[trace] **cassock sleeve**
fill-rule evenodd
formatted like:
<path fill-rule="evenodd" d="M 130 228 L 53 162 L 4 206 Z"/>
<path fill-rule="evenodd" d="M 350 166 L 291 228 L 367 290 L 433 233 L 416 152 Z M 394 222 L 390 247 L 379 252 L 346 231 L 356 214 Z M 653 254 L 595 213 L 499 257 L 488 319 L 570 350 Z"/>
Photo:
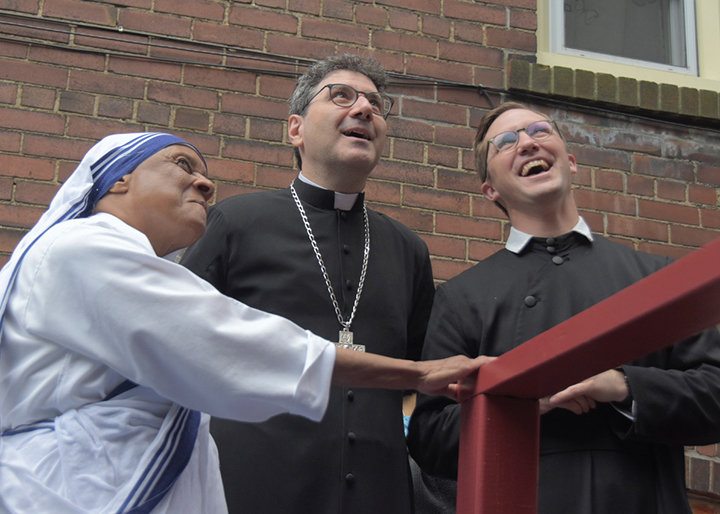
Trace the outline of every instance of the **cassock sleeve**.
<path fill-rule="evenodd" d="M 451 399 L 443 396 L 430 396 L 419 393 L 417 403 L 411 419 L 408 436 L 408 447 L 411 455 L 424 471 L 436 476 L 455 479 L 457 475 L 460 428 L 460 405 Z M 438 288 L 428 326 L 425 345 L 422 356 L 423 360 L 439 359 L 460 354 L 476 358 L 479 346 L 473 344 L 462 324 L 463 316 L 469 320 L 469 314 L 465 315 L 462 305 L 457 305 L 446 292 L 446 284 L 442 284 Z M 477 333 L 481 333 L 480 327 L 476 327 Z"/>

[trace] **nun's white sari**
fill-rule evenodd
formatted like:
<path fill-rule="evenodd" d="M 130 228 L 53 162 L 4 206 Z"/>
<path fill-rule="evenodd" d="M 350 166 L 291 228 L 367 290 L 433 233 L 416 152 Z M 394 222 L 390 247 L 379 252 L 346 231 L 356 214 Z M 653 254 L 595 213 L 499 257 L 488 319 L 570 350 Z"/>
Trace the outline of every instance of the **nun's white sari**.
<path fill-rule="evenodd" d="M 0 348 L 0 513 L 23 514 L 137 513 L 210 514 L 226 512 L 215 447 L 208 432 L 208 414 L 257 422 L 284 411 L 319 420 L 325 411 L 335 353 L 334 346 L 282 318 L 258 311 L 224 296 L 183 267 L 156 256 L 146 236 L 107 213 L 53 224 L 28 247 L 7 294 Z"/>

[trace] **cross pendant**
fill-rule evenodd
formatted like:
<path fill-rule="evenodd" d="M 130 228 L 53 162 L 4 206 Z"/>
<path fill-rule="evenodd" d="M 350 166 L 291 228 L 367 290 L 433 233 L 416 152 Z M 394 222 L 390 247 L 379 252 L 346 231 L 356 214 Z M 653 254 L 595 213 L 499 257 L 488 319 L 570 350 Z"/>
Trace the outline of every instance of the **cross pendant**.
<path fill-rule="evenodd" d="M 360 352 L 365 352 L 365 346 L 353 344 L 353 334 L 349 329 L 344 329 L 339 332 L 339 342 L 334 344 L 338 347 Z"/>

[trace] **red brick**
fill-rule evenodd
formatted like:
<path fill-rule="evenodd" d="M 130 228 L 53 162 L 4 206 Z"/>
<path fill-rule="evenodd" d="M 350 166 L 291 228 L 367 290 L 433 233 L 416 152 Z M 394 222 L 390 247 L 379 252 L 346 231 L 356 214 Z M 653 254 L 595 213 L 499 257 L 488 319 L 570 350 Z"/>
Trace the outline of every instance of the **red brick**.
<path fill-rule="evenodd" d="M 291 96 L 295 86 L 295 80 L 280 77 L 262 76 L 260 78 L 258 91 L 260 95 L 280 99 L 284 102 Z"/>
<path fill-rule="evenodd" d="M 15 205 L 0 205 L 0 225 L 5 226 L 27 228 L 33 227 L 45 210 L 44 208 Z"/>
<path fill-rule="evenodd" d="M 98 114 L 100 116 L 120 119 L 131 120 L 133 115 L 134 101 L 120 98 L 110 97 L 99 97 Z"/>
<path fill-rule="evenodd" d="M 146 55 L 148 51 L 148 36 L 118 31 L 112 35 L 115 37 L 108 38 L 108 31 L 103 29 L 96 29 L 89 27 L 77 27 L 75 39 L 77 45 L 98 48 L 140 55 Z"/>
<path fill-rule="evenodd" d="M 417 101 L 409 98 L 403 98 L 403 116 L 414 118 L 451 124 L 463 124 L 467 118 L 467 108 L 460 106 L 448 105 L 446 104 L 440 105 L 436 102 Z"/>
<path fill-rule="evenodd" d="M 26 84 L 61 88 L 65 88 L 67 84 L 67 79 L 69 71 L 65 69 L 46 65 L 14 61 L 3 61 L 0 67 L 0 80 L 4 80 L 17 81 Z"/>
<path fill-rule="evenodd" d="M 638 199 L 638 215 L 641 217 L 667 221 L 695 225 L 699 225 L 699 215 L 698 210 L 694 207 L 680 205 L 669 203 L 649 201 L 648 200 Z"/>
<path fill-rule="evenodd" d="M 578 207 L 590 210 L 632 215 L 636 214 L 636 207 L 634 198 L 622 195 L 606 193 L 596 191 L 581 189 L 575 189 L 574 192 L 575 199 Z"/>
<path fill-rule="evenodd" d="M 369 33 L 368 29 L 356 25 L 331 22 L 324 20 L 305 18 L 302 23 L 301 32 L 302 37 L 307 37 L 333 41 L 336 42 L 345 42 L 360 45 L 367 45 L 369 41 Z"/>
<path fill-rule="evenodd" d="M 710 489 L 710 462 L 706 460 L 694 458 L 690 458 L 688 489 L 699 492 L 708 492 Z"/>
<path fill-rule="evenodd" d="M 283 188 L 288 187 L 292 180 L 296 178 L 298 174 L 297 170 L 294 170 L 290 168 L 275 168 L 260 166 L 258 165 L 256 181 L 258 186 L 277 188 Z"/>
<path fill-rule="evenodd" d="M 0 0 L 0 8 L 5 9 L 33 14 L 39 14 L 39 0 Z"/>
<path fill-rule="evenodd" d="M 48 206 L 54 196 L 59 188 L 59 186 L 51 184 L 31 182 L 22 181 L 18 181 L 16 187 L 15 198 L 18 202 Z"/>
<path fill-rule="evenodd" d="M 697 141 L 692 138 L 685 140 L 671 140 L 665 139 L 663 143 L 663 155 L 685 159 L 693 161 L 700 161 L 714 165 L 720 160 L 720 146 L 716 144 L 710 144 L 703 142 Z"/>
<path fill-rule="evenodd" d="M 688 201 L 696 203 L 701 203 L 711 205 L 716 205 L 718 202 L 718 189 L 711 187 L 690 184 L 688 187 Z"/>
<path fill-rule="evenodd" d="M 720 237 L 720 231 L 713 231 L 705 229 L 673 225 L 670 227 L 671 235 L 671 243 L 676 244 L 697 247 L 702 246 L 719 237 Z"/>
<path fill-rule="evenodd" d="M 235 136 L 244 137 L 246 133 L 246 129 L 247 119 L 242 116 L 236 116 L 224 114 L 215 114 L 214 118 L 213 131 L 220 134 L 226 134 Z"/>
<path fill-rule="evenodd" d="M 462 127 L 439 125 L 435 127 L 435 143 L 453 146 L 457 146 L 463 149 L 469 148 L 472 144 L 475 132 L 475 130 Z"/>
<path fill-rule="evenodd" d="M 189 66 L 185 68 L 184 83 L 187 85 L 192 85 L 210 88 L 217 90 L 226 90 L 236 92 L 246 92 L 251 93 L 255 92 L 256 74 L 238 71 L 228 70 L 209 69 L 201 67 Z"/>
<path fill-rule="evenodd" d="M 703 164 L 698 164 L 697 168 L 697 172 L 698 182 L 708 183 L 709 184 L 720 185 L 720 167 Z"/>
<path fill-rule="evenodd" d="M 185 16 L 189 16 L 193 18 L 208 19 L 218 21 L 224 20 L 225 8 L 219 3 L 214 1 L 202 0 L 156 0 L 154 8 L 155 12 L 163 12 Z"/>
<path fill-rule="evenodd" d="M 16 132 L 12 132 L 5 130 L 0 130 L 0 151 L 11 152 L 19 152 L 21 143 L 21 134 Z"/>
<path fill-rule="evenodd" d="M 255 3 L 260 6 L 279 8 L 284 8 L 285 6 L 285 0 L 255 0 Z"/>
<path fill-rule="evenodd" d="M 658 137 L 634 134 L 621 132 L 615 129 L 606 130 L 602 145 L 606 147 L 634 152 L 641 152 L 645 154 L 650 154 L 658 156 L 661 155 L 661 148 L 662 140 Z M 652 157 L 645 155 L 635 157 L 646 159 L 653 159 Z"/>
<path fill-rule="evenodd" d="M 713 477 L 711 485 L 711 492 L 716 495 L 720 495 L 720 464 L 716 461 L 712 463 L 712 475 Z M 715 510 L 716 514 L 720 510 L 716 506 Z"/>
<path fill-rule="evenodd" d="M 472 267 L 472 263 L 449 260 L 433 259 L 431 261 L 433 272 L 434 280 L 448 280 L 456 276 Z"/>
<path fill-rule="evenodd" d="M 193 109 L 187 109 L 179 108 L 176 113 L 174 127 L 181 128 L 202 131 L 208 131 L 210 118 L 208 113 L 204 111 Z"/>
<path fill-rule="evenodd" d="M 432 14 L 441 14 L 441 0 L 376 0 L 375 5 L 386 5 L 394 7 L 398 7 L 404 9 L 409 9 L 416 11 Z"/>
<path fill-rule="evenodd" d="M 11 155 L 4 154 L 0 154 L 0 174 L 16 177 L 28 178 L 38 180 L 53 180 L 55 173 L 55 160 L 42 159 Z"/>
<path fill-rule="evenodd" d="M 26 231 L 14 230 L 0 229 L 0 251 L 10 253 L 13 251 L 19 242 L 26 233 Z"/>
<path fill-rule="evenodd" d="M 144 129 L 141 125 L 124 122 L 84 117 L 74 116 L 69 118 L 67 132 L 68 136 L 88 139 L 93 140 L 98 140 L 108 135 L 116 133 L 122 133 L 139 132 Z"/>
<path fill-rule="evenodd" d="M 712 445 L 702 446 L 698 446 L 696 447 L 696 451 L 701 455 L 702 455 L 710 457 L 714 457 L 716 453 L 716 446 L 717 445 L 713 444 Z"/>
<path fill-rule="evenodd" d="M 224 94 L 222 98 L 222 111 L 225 112 L 255 117 L 261 117 L 282 120 L 288 119 L 288 106 L 286 101 L 278 101 L 246 95 L 240 95 Z"/>
<path fill-rule="evenodd" d="M 428 148 L 428 164 L 437 165 L 453 168 L 458 168 L 459 156 L 458 148 L 452 148 L 443 146 L 431 145 Z"/>
<path fill-rule="evenodd" d="M 115 24 L 117 13 L 117 8 L 104 2 L 100 3 L 96 2 L 85 2 L 70 0 L 45 0 L 43 4 L 43 15 L 51 17 L 89 22 L 97 24 L 111 26 Z"/>
<path fill-rule="evenodd" d="M 452 30 L 452 22 L 444 18 L 440 18 L 435 16 L 423 15 L 422 20 L 422 32 L 426 34 L 444 38 L 449 38 Z"/>
<path fill-rule="evenodd" d="M 121 75 L 129 75 L 135 77 L 142 77 L 172 82 L 181 82 L 183 69 L 181 65 L 174 63 L 166 63 L 161 61 L 138 58 L 111 56 L 109 60 L 108 71 Z"/>
<path fill-rule="evenodd" d="M 507 217 L 503 211 L 499 207 L 499 206 L 482 196 L 473 196 L 472 200 L 471 211 L 472 215 L 476 217 L 494 219 L 502 221 L 507 221 Z"/>
<path fill-rule="evenodd" d="M 659 180 L 657 183 L 657 194 L 659 198 L 681 201 L 686 201 L 686 185 L 683 183 Z"/>
<path fill-rule="evenodd" d="M 249 187 L 243 186 L 239 186 L 235 184 L 220 183 L 216 185 L 216 202 L 219 202 L 227 198 L 241 194 L 246 194 L 258 192 L 260 189 Z"/>
<path fill-rule="evenodd" d="M 595 176 L 597 188 L 622 192 L 624 188 L 624 174 L 605 170 L 597 170 Z"/>
<path fill-rule="evenodd" d="M 94 114 L 95 96 L 72 91 L 61 91 L 60 96 L 59 109 L 60 111 L 90 115 Z"/>
<path fill-rule="evenodd" d="M 638 245 L 638 250 L 662 256 L 667 256 L 677 260 L 687 255 L 693 251 L 693 249 L 679 246 L 674 246 L 666 244 L 660 244 L 641 241 Z"/>
<path fill-rule="evenodd" d="M 403 205 L 407 206 L 416 207 L 461 214 L 469 214 L 470 202 L 470 197 L 466 194 L 454 193 L 439 191 L 438 190 L 404 186 Z"/>
<path fill-rule="evenodd" d="M 243 27 L 251 27 L 288 33 L 293 34 L 297 33 L 298 19 L 296 16 L 248 7 L 235 6 L 231 7 L 228 21 L 231 25 L 235 25 Z"/>
<path fill-rule="evenodd" d="M 275 34 L 268 34 L 267 39 L 267 52 L 285 55 L 316 59 L 323 59 L 329 55 L 333 55 L 335 44 L 330 41 L 316 41 Z"/>
<path fill-rule="evenodd" d="M 363 24 L 371 25 L 379 27 L 384 27 L 387 22 L 387 11 L 383 8 L 377 7 L 370 5 L 356 5 L 356 14 L 355 14 L 357 22 Z"/>
<path fill-rule="evenodd" d="M 227 139 L 223 153 L 223 157 L 232 158 L 276 166 L 292 167 L 293 161 L 293 148 L 287 145 L 271 145 L 271 144 L 234 139 Z"/>
<path fill-rule="evenodd" d="M 398 184 L 376 181 L 371 179 L 367 183 L 365 189 L 366 198 L 370 202 L 389 204 L 400 206 L 401 202 L 401 186 Z"/>
<path fill-rule="evenodd" d="M 645 177 L 634 175 L 627 175 L 627 193 L 645 196 L 654 196 L 654 180 Z"/>
<path fill-rule="evenodd" d="M 381 160 L 372 173 L 373 178 L 394 181 L 424 186 L 433 186 L 434 178 L 432 168 L 424 166 Z"/>
<path fill-rule="evenodd" d="M 25 131 L 36 132 L 60 134 L 64 133 L 65 122 L 64 118 L 60 115 L 24 110 L 9 108 L 0 108 L 0 120 L 2 120 L 2 127 L 5 129 L 16 129 Z"/>
<path fill-rule="evenodd" d="M 53 109 L 55 105 L 56 91 L 54 90 L 42 88 L 37 88 L 29 86 L 23 86 L 22 93 L 21 104 L 24 106 L 45 109 Z"/>
<path fill-rule="evenodd" d="M 482 220 L 468 217 L 456 216 L 445 214 L 438 214 L 436 217 L 436 223 L 435 232 L 437 233 L 458 235 L 486 239 L 496 240 L 500 239 L 501 233 L 501 222 Z"/>
<path fill-rule="evenodd" d="M 402 140 L 395 140 L 393 144 L 393 159 L 399 160 L 410 161 L 420 163 L 424 162 L 424 145 L 420 143 Z"/>
<path fill-rule="evenodd" d="M 432 235 L 426 234 L 422 234 L 421 237 L 427 245 L 431 255 L 459 259 L 465 259 L 467 251 L 466 249 L 467 243 L 465 239 Z"/>
<path fill-rule="evenodd" d="M 26 43 L 18 43 L 3 41 L 0 45 L 0 57 L 8 57 L 16 59 L 26 59 L 28 54 L 30 45 Z"/>
<path fill-rule="evenodd" d="M 138 105 L 137 114 L 137 121 L 156 125 L 167 126 L 169 125 L 171 110 L 168 106 L 144 102 Z"/>
<path fill-rule="evenodd" d="M 413 75 L 442 79 L 466 83 L 471 83 L 472 71 L 471 67 L 463 64 L 451 63 L 409 55 L 407 57 L 407 73 Z"/>
<path fill-rule="evenodd" d="M 485 45 L 485 30 L 480 26 L 474 23 L 459 21 L 460 20 L 454 22 L 454 32 L 455 40 L 478 44 L 479 45 Z"/>
<path fill-rule="evenodd" d="M 391 116 L 388 120 L 388 136 L 420 141 L 432 142 L 433 138 L 433 125 L 423 121 L 410 120 L 397 118 Z"/>
<path fill-rule="evenodd" d="M 535 11 L 530 11 L 511 9 L 510 12 L 510 26 L 512 27 L 530 30 L 537 30 L 537 15 Z"/>
<path fill-rule="evenodd" d="M 439 44 L 439 58 L 448 60 L 498 68 L 502 67 L 504 63 L 504 56 L 501 50 L 489 48 L 482 48 L 472 44 L 446 42 L 442 41 Z"/>
<path fill-rule="evenodd" d="M 130 10 L 120 10 L 119 24 L 126 29 L 153 34 L 162 34 L 172 36 L 189 38 L 191 35 L 192 20 L 153 13 L 142 12 Z"/>
<path fill-rule="evenodd" d="M 151 82 L 148 86 L 147 95 L 147 99 L 160 102 L 178 105 L 215 110 L 218 108 L 218 93 L 207 90 L 203 90 L 193 87 L 187 87 L 161 83 L 157 82 Z"/>
<path fill-rule="evenodd" d="M 302 13 L 320 15 L 320 0 L 289 0 L 288 5 L 288 10 L 291 12 L 298 12 Z M 245 3 L 250 3 L 250 1 L 246 1 Z"/>
<path fill-rule="evenodd" d="M 228 159 L 216 159 L 208 158 L 207 160 L 209 175 L 212 180 L 222 180 L 252 184 L 254 177 L 255 165 L 252 163 L 235 161 Z"/>
<path fill-rule="evenodd" d="M 58 66 L 66 66 L 74 68 L 79 68 L 98 71 L 104 70 L 105 66 L 105 56 L 91 53 L 69 51 L 63 48 L 42 47 L 31 47 L 29 53 L 29 60 L 47 63 Z"/>
<path fill-rule="evenodd" d="M 372 44 L 377 48 L 395 51 L 404 51 L 405 49 L 412 48 L 414 54 L 421 54 L 433 57 L 437 55 L 437 44 L 435 40 L 428 37 L 402 33 L 381 31 L 373 33 Z"/>
<path fill-rule="evenodd" d="M 505 26 L 507 22 L 506 8 L 498 6 L 482 5 L 475 3 L 462 2 L 455 0 L 445 0 L 443 6 L 443 12 L 446 17 L 476 22 Z"/>
<path fill-rule="evenodd" d="M 406 11 L 400 11 L 394 10 L 390 12 L 389 23 L 391 28 L 404 30 L 412 32 L 417 32 L 419 29 L 419 16 L 414 13 Z M 414 49 L 413 47 L 406 47 Z"/>
<path fill-rule="evenodd" d="M 353 21 L 353 2 L 342 0 L 323 0 L 322 13 L 324 17 L 329 18 L 339 19 L 347 21 Z"/>
<path fill-rule="evenodd" d="M 250 138 L 253 139 L 282 143 L 285 130 L 285 126 L 282 122 L 263 119 L 252 119 L 250 122 Z"/>
<path fill-rule="evenodd" d="M 630 171 L 631 167 L 631 157 L 625 152 L 601 148 L 574 145 L 570 145 L 570 152 L 576 159 L 578 163 L 593 167 L 598 167 L 624 171 Z"/>
<path fill-rule="evenodd" d="M 470 241 L 469 250 L 469 259 L 476 261 L 481 261 L 492 255 L 503 248 L 503 244 L 478 241 Z"/>
<path fill-rule="evenodd" d="M 702 225 L 705 227 L 720 229 L 720 210 L 701 209 Z"/>
<path fill-rule="evenodd" d="M 612 234 L 638 238 L 648 239 L 658 241 L 668 241 L 668 225 L 664 223 L 608 214 L 607 219 L 607 233 Z"/>
<path fill-rule="evenodd" d="M 412 208 L 402 208 L 388 205 L 370 204 L 369 207 L 390 217 L 402 223 L 412 229 L 416 231 L 428 232 L 432 231 L 433 219 L 433 214 L 429 212 Z"/>
<path fill-rule="evenodd" d="M 488 46 L 497 47 L 507 49 L 513 49 L 531 52 L 537 51 L 537 42 L 534 32 L 529 32 L 511 29 L 512 30 L 500 29 L 489 27 L 486 30 L 486 40 Z"/>
<path fill-rule="evenodd" d="M 143 99 L 145 87 L 144 81 L 134 78 L 123 77 L 115 75 L 73 70 L 70 79 L 70 89 L 88 93 L 92 93 L 107 94 L 129 98 Z"/>
<path fill-rule="evenodd" d="M 13 193 L 14 182 L 13 178 L 7 177 L 0 177 L 0 199 L 8 201 L 12 199 Z M 0 154 L 0 163 L 3 157 Z"/>

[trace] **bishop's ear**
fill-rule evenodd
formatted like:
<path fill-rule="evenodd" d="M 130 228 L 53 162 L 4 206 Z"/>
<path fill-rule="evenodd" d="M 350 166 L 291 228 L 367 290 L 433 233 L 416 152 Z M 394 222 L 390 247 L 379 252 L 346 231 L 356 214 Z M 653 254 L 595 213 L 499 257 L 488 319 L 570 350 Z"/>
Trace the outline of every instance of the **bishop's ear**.
<path fill-rule="evenodd" d="M 291 115 L 288 119 L 288 138 L 292 145 L 298 147 L 302 146 L 303 142 L 303 117 L 299 115 Z"/>

